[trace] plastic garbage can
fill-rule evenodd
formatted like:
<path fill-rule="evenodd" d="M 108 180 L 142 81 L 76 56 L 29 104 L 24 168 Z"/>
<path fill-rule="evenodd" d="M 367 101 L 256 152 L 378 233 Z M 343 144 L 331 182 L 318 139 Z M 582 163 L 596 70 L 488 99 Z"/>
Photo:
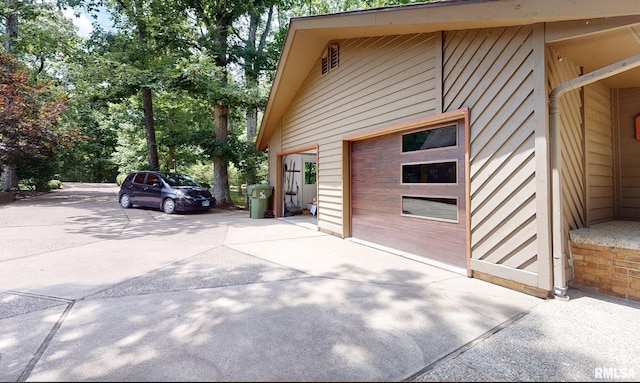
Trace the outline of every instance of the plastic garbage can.
<path fill-rule="evenodd" d="M 273 186 L 265 184 L 254 184 L 247 186 L 247 192 L 249 196 L 249 202 L 250 218 L 259 219 L 264 218 L 265 211 L 269 208 L 269 200 L 272 194 Z"/>

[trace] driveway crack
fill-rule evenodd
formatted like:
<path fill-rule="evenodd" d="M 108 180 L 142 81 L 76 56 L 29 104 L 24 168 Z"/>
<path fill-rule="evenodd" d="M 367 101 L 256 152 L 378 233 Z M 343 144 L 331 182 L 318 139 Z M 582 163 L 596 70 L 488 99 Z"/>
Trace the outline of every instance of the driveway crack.
<path fill-rule="evenodd" d="M 45 339 L 27 365 L 17 380 L 18 382 L 22 382 L 26 381 L 48 347 L 57 332 L 76 302 L 72 301 L 68 305 L 57 321 L 52 328 Z"/>

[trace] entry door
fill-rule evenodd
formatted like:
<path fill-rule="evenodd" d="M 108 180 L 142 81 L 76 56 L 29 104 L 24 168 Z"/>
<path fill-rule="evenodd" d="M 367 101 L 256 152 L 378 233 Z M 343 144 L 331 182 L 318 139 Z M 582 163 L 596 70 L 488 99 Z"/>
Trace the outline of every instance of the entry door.
<path fill-rule="evenodd" d="M 465 170 L 464 123 L 452 124 L 377 137 L 351 143 L 351 178 L 352 236 L 358 238 L 449 264 L 465 268 L 467 263 L 466 256 L 467 241 L 466 226 Z"/>
<path fill-rule="evenodd" d="M 303 160 L 303 176 L 302 203 L 302 207 L 305 208 L 307 204 L 312 204 L 314 200 L 317 196 L 317 186 L 316 182 L 317 176 L 317 165 L 315 160 Z"/>

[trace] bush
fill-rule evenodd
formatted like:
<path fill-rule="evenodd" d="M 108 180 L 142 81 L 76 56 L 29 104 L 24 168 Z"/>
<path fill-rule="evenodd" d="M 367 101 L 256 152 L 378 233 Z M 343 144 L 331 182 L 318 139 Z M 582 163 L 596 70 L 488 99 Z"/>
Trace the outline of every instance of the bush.
<path fill-rule="evenodd" d="M 118 186 L 122 185 L 122 183 L 128 174 L 126 173 L 119 173 L 116 178 L 116 182 Z"/>
<path fill-rule="evenodd" d="M 40 190 L 38 191 L 51 190 L 48 186 L 49 181 L 54 177 L 55 172 L 53 162 L 47 161 L 31 160 L 33 161 L 26 161 L 18 165 L 17 170 L 19 181 L 19 183 L 24 185 L 31 190 Z"/>
<path fill-rule="evenodd" d="M 59 189 L 62 187 L 62 182 L 58 180 L 51 180 L 47 183 L 46 187 L 48 190 Z"/>
<path fill-rule="evenodd" d="M 192 177 L 201 184 L 201 185 L 209 190 L 213 181 L 213 163 L 204 163 L 198 160 L 197 162 L 186 167 L 182 171 L 178 170 L 179 173 L 182 173 Z"/>

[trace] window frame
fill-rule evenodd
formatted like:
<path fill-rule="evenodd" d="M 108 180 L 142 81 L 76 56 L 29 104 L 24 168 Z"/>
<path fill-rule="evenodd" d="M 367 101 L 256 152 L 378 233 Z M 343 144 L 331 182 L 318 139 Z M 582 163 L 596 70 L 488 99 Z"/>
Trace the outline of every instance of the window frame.
<path fill-rule="evenodd" d="M 134 184 L 143 185 L 144 185 L 146 179 L 147 173 L 143 172 L 138 172 L 133 178 L 131 182 Z M 140 181 L 138 181 L 139 176 L 140 177 L 143 179 Z"/>
<path fill-rule="evenodd" d="M 460 210 L 459 206 L 460 202 L 460 198 L 456 196 L 444 195 L 428 195 L 406 194 L 400 194 L 400 215 L 403 217 L 407 217 L 428 220 L 443 222 L 454 223 L 460 223 Z M 448 199 L 455 200 L 455 209 L 456 219 L 449 219 L 422 215 L 412 214 L 405 213 L 403 208 L 405 204 L 403 204 L 405 197 L 410 198 L 435 199 Z"/>
<path fill-rule="evenodd" d="M 446 159 L 427 161 L 408 162 L 400 164 L 400 185 L 403 186 L 425 185 L 434 186 L 455 186 L 459 185 L 460 181 L 458 171 L 459 173 L 459 160 L 454 158 L 452 159 Z M 456 182 L 452 183 L 431 183 L 427 182 L 405 183 L 404 180 L 404 176 L 403 169 L 405 165 L 418 165 L 438 163 L 448 163 L 453 161 L 456 165 Z"/>
<path fill-rule="evenodd" d="M 457 148 L 460 144 L 459 139 L 458 129 L 459 129 L 458 123 L 449 123 L 426 128 L 425 127 L 407 132 L 401 134 L 401 144 L 400 149 L 401 155 L 409 155 L 414 154 L 419 152 L 444 150 L 453 148 Z M 442 128 L 446 128 L 449 127 L 454 127 L 455 131 L 455 145 L 437 147 L 433 148 L 420 149 L 411 151 L 404 151 L 403 145 L 404 137 L 408 135 L 415 134 L 420 132 Z"/>

